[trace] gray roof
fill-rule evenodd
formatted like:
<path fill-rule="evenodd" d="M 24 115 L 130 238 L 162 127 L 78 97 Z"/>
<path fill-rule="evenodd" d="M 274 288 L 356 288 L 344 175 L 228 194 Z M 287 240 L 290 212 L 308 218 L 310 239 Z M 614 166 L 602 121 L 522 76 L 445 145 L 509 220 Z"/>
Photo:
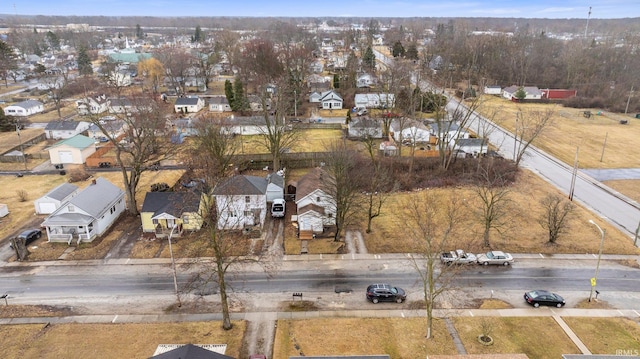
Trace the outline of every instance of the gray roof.
<path fill-rule="evenodd" d="M 276 173 L 272 173 L 267 176 L 268 185 L 272 183 L 276 185 L 281 188 L 284 188 L 284 178 Z"/>
<path fill-rule="evenodd" d="M 376 119 L 364 117 L 360 117 L 362 118 L 358 118 L 352 119 L 352 120 L 349 125 L 349 127 L 356 128 L 371 128 L 375 129 L 380 128 L 380 121 Z"/>
<path fill-rule="evenodd" d="M 304 357 L 298 356 L 290 356 L 289 359 L 390 359 L 390 355 L 351 355 L 337 356 L 305 356 Z"/>
<path fill-rule="evenodd" d="M 487 141 L 485 139 L 481 138 L 461 138 L 456 140 L 456 144 L 460 146 L 485 146 L 487 145 Z"/>
<path fill-rule="evenodd" d="M 25 101 L 19 102 L 12 105 L 13 106 L 21 107 L 25 109 L 36 107 L 43 105 L 43 103 L 39 101 L 35 100 L 27 100 Z"/>
<path fill-rule="evenodd" d="M 181 97 L 176 99 L 175 105 L 179 106 L 184 105 L 197 105 L 199 100 L 199 97 Z"/>
<path fill-rule="evenodd" d="M 141 212 L 152 212 L 154 216 L 159 214 L 166 213 L 178 218 L 184 213 L 190 212 L 194 213 L 199 211 L 199 205 L 202 197 L 199 192 L 148 192 L 145 197 Z"/>
<path fill-rule="evenodd" d="M 225 180 L 216 186 L 213 193 L 215 195 L 265 195 L 268 183 L 266 178 L 254 176 L 237 175 Z"/>
<path fill-rule="evenodd" d="M 212 104 L 220 104 L 225 105 L 229 104 L 228 99 L 227 100 L 226 96 L 214 96 L 209 99 L 209 103 Z"/>
<path fill-rule="evenodd" d="M 265 116 L 236 116 L 234 117 L 230 117 L 223 120 L 219 123 L 223 126 L 266 126 Z M 270 117 L 270 121 L 273 123 L 275 118 Z"/>
<path fill-rule="evenodd" d="M 177 348 L 151 357 L 151 359 L 235 359 L 232 357 L 228 356 L 211 351 L 192 344 L 188 344 Z"/>
<path fill-rule="evenodd" d="M 72 120 L 53 120 L 55 121 L 51 121 L 45 126 L 45 131 L 52 131 L 56 130 L 63 131 L 67 131 L 76 130 L 80 123 L 80 122 Z"/>
<path fill-rule="evenodd" d="M 79 187 L 73 184 L 67 183 L 63 183 L 50 191 L 43 196 L 60 201 L 66 198 L 71 194 L 78 190 Z"/>
<path fill-rule="evenodd" d="M 119 199 L 124 196 L 124 191 L 103 178 L 100 177 L 95 180 L 95 184 L 91 184 L 70 200 L 69 203 L 86 212 L 94 218 L 98 217 Z"/>

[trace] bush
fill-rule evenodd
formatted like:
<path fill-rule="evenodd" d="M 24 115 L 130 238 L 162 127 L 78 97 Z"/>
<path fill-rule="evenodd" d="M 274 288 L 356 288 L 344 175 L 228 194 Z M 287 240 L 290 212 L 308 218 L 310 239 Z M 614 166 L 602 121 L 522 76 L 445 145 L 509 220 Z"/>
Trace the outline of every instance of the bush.
<path fill-rule="evenodd" d="M 90 175 L 84 168 L 76 168 L 78 169 L 73 169 L 69 171 L 69 175 L 68 180 L 71 183 L 82 181 L 86 180 L 91 177 L 91 173 Z"/>
<path fill-rule="evenodd" d="M 28 199 L 28 193 L 26 190 L 22 189 L 16 192 L 18 197 L 19 202 L 26 202 Z"/>

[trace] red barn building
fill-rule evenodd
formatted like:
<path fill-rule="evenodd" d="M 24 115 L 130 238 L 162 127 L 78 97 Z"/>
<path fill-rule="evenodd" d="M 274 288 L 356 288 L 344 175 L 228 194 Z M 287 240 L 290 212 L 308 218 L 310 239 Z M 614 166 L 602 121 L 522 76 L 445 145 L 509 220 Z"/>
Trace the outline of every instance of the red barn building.
<path fill-rule="evenodd" d="M 542 98 L 545 99 L 564 99 L 574 97 L 577 95 L 577 90 L 559 89 L 541 89 L 542 94 L 543 92 Z"/>

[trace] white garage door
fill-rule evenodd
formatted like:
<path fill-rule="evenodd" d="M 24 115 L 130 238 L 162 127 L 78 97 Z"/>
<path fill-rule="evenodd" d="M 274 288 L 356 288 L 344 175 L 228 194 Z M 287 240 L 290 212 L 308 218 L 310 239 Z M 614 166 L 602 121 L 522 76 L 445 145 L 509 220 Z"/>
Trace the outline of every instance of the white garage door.
<path fill-rule="evenodd" d="M 70 151 L 59 151 L 59 155 L 60 163 L 67 164 L 73 163 L 73 159 L 72 152 Z"/>
<path fill-rule="evenodd" d="M 43 203 L 39 203 L 38 213 L 41 214 L 49 214 L 53 213 L 56 209 L 56 207 L 54 203 L 53 203 L 41 202 Z"/>

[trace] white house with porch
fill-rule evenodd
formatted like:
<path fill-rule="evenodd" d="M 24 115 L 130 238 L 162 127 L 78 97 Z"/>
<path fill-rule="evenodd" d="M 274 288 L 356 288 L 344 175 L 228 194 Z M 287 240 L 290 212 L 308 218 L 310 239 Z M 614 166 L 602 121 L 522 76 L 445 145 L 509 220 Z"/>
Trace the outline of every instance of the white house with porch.
<path fill-rule="evenodd" d="M 268 182 L 266 178 L 254 176 L 237 175 L 228 179 L 217 185 L 213 192 L 215 203 L 218 213 L 218 229 L 242 229 L 256 227 L 262 228 L 266 217 L 267 209 L 267 199 L 266 195 Z"/>
<path fill-rule="evenodd" d="M 41 226 L 45 227 L 49 242 L 63 242 L 70 243 L 90 242 L 102 235 L 110 228 L 126 207 L 125 192 L 104 178 L 99 177 L 75 196 L 61 206 L 45 219 Z"/>

